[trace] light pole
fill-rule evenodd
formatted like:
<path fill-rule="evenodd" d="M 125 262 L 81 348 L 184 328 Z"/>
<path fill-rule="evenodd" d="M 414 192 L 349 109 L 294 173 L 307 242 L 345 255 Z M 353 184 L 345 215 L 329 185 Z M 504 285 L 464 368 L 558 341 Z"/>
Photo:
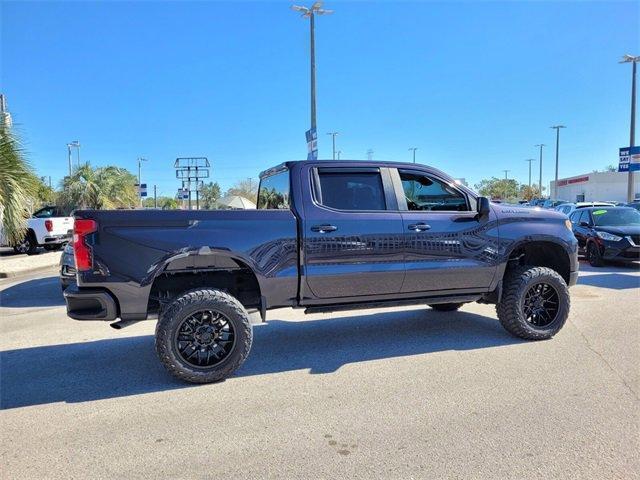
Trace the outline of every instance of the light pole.
<path fill-rule="evenodd" d="M 69 176 L 73 175 L 72 174 L 72 164 L 71 147 L 72 147 L 71 143 L 69 143 L 67 144 L 68 152 L 68 160 Z"/>
<path fill-rule="evenodd" d="M 543 154 L 543 147 L 547 145 L 544 144 L 538 144 L 534 146 L 539 148 L 539 188 L 540 198 L 544 197 L 543 196 L 542 191 L 543 191 L 542 184 L 542 176 Z"/>
<path fill-rule="evenodd" d="M 510 172 L 510 170 L 505 170 L 507 169 L 503 170 L 503 171 L 505 175 L 504 180 L 505 178 L 505 186 L 504 199 L 506 200 L 508 197 L 508 181 L 507 183 L 508 177 L 508 172 Z"/>
<path fill-rule="evenodd" d="M 310 7 L 292 5 L 291 8 L 296 11 L 301 13 L 302 18 L 309 18 L 310 22 L 310 71 L 311 77 L 310 81 L 311 97 L 311 130 L 316 130 L 316 79 L 315 56 L 315 28 L 314 24 L 315 20 L 315 15 L 323 15 L 333 13 L 333 10 L 328 10 L 322 9 L 322 1 L 317 1 Z"/>
<path fill-rule="evenodd" d="M 535 159 L 532 158 L 524 160 L 527 161 L 529 164 L 529 176 L 528 185 L 530 190 L 531 190 L 532 174 L 531 163 L 537 160 Z"/>
<path fill-rule="evenodd" d="M 79 154 L 80 147 L 80 143 L 77 139 L 67 144 L 68 152 L 69 174 L 70 177 L 72 174 L 73 169 L 72 160 L 71 148 L 76 148 L 77 150 L 77 162 L 78 168 L 80 165 L 80 152 Z"/>
<path fill-rule="evenodd" d="M 412 151 L 413 162 L 415 165 L 416 161 L 416 153 L 417 147 L 412 147 L 407 150 Z"/>
<path fill-rule="evenodd" d="M 336 160 L 336 148 L 335 137 L 340 133 L 338 132 L 328 132 L 327 135 L 331 135 L 332 137 L 332 156 L 333 160 Z"/>
<path fill-rule="evenodd" d="M 632 63 L 632 79 L 631 102 L 630 138 L 629 147 L 635 147 L 635 120 L 636 98 L 636 65 L 640 60 L 640 56 L 633 56 L 626 54 L 619 63 Z M 634 174 L 631 168 L 631 163 L 629 163 L 627 193 L 627 201 L 631 203 L 634 199 Z"/>
<path fill-rule="evenodd" d="M 367 158 L 370 162 L 373 158 L 374 151 L 372 149 L 368 149 L 366 153 L 367 154 Z"/>
<path fill-rule="evenodd" d="M 141 182 L 141 166 L 142 162 L 147 161 L 147 159 L 142 157 L 138 157 L 137 162 L 138 160 L 138 193 L 140 201 L 140 205 L 142 208 L 142 194 L 141 196 L 142 191 Z"/>
<path fill-rule="evenodd" d="M 556 129 L 556 149 L 555 172 L 555 177 L 553 197 L 557 199 L 557 185 L 558 181 L 559 163 L 559 130 L 566 127 L 562 125 L 556 125 L 549 128 Z"/>
<path fill-rule="evenodd" d="M 343 151 L 339 150 L 336 152 L 337 156 L 337 160 L 340 160 L 340 157 L 342 152 Z"/>

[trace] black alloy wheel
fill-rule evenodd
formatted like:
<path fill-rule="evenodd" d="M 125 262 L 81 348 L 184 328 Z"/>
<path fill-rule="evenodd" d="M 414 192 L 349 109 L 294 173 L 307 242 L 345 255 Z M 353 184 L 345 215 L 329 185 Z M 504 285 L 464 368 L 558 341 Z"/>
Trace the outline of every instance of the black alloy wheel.
<path fill-rule="evenodd" d="M 559 296 L 554 286 L 547 283 L 538 283 L 531 286 L 525 294 L 523 306 L 523 311 L 526 321 L 535 327 L 546 327 L 554 322 L 558 314 L 559 308 Z"/>
<path fill-rule="evenodd" d="M 226 360 L 235 347 L 236 334 L 232 324 L 226 316 L 219 312 L 211 310 L 205 310 L 192 313 L 183 320 L 176 331 L 174 341 L 176 350 L 184 361 L 196 368 L 208 368 L 220 364 Z"/>

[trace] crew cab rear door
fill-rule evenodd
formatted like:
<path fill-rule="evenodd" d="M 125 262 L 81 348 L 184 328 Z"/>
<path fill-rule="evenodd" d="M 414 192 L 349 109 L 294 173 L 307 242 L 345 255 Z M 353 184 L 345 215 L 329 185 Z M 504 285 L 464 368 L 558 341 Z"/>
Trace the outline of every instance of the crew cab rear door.
<path fill-rule="evenodd" d="M 383 167 L 346 166 L 329 166 L 322 164 L 309 164 L 301 173 L 303 184 L 302 193 L 304 200 L 304 215 L 302 225 L 303 277 L 302 299 L 327 299 L 392 294 L 400 291 L 404 276 L 403 227 L 401 214 L 398 210 L 388 169 Z"/>
<path fill-rule="evenodd" d="M 489 216 L 481 218 L 477 213 L 475 198 L 460 188 L 450 179 L 442 177 L 438 173 L 416 167 L 416 169 L 390 169 L 402 216 L 405 241 L 405 264 L 406 272 L 402 293 L 456 290 L 483 290 L 489 287 L 496 271 L 496 256 L 498 236 L 495 214 L 491 212 Z"/>

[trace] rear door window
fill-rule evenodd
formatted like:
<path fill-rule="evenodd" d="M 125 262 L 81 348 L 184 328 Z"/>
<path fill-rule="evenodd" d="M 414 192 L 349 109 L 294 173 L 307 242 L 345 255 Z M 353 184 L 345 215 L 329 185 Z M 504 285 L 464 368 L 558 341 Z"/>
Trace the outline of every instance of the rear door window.
<path fill-rule="evenodd" d="M 386 205 L 384 191 L 381 175 L 378 171 L 346 171 L 342 172 L 337 169 L 318 169 L 319 192 L 316 192 L 316 199 L 321 205 L 339 210 L 356 211 L 367 211 L 386 210 Z"/>
<path fill-rule="evenodd" d="M 286 170 L 281 172 L 262 178 L 259 185 L 257 209 L 290 209 L 290 194 L 289 171 Z"/>
<path fill-rule="evenodd" d="M 573 225 L 578 225 L 580 222 L 580 217 L 582 214 L 582 212 L 578 210 L 574 212 L 568 217 Z"/>

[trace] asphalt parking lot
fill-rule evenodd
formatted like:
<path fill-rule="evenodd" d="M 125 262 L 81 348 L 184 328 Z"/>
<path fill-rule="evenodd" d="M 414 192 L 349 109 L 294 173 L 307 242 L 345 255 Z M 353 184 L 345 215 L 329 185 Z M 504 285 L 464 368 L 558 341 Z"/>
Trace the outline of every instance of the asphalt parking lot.
<path fill-rule="evenodd" d="M 0 376 L 2 478 L 542 478 L 640 478 L 640 265 L 593 268 L 581 261 L 580 283 L 571 290 L 572 310 L 567 325 L 552 341 L 525 342 L 509 336 L 496 320 L 493 306 L 472 304 L 455 313 L 438 313 L 425 307 L 399 308 L 304 316 L 303 311 L 283 310 L 269 312 L 269 323 L 254 326 L 254 350 L 235 376 L 219 384 L 192 386 L 172 379 L 155 358 L 152 338 L 155 322 L 143 322 L 117 332 L 104 323 L 68 320 L 54 269 L 26 277 L 0 280 Z"/>

